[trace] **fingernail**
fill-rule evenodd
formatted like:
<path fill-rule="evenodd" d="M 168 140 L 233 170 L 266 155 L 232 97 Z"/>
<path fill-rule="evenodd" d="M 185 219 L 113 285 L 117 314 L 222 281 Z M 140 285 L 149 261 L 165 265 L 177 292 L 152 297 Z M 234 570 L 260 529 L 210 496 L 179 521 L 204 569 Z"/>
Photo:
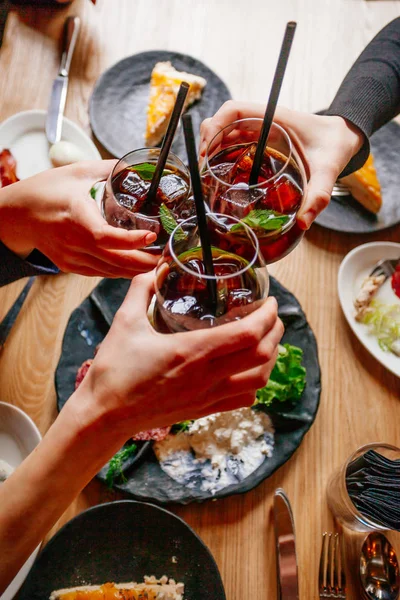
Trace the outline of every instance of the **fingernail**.
<path fill-rule="evenodd" d="M 150 232 L 152 233 L 148 233 L 145 237 L 145 241 L 146 245 L 153 243 L 157 238 L 157 236 L 154 232 Z"/>

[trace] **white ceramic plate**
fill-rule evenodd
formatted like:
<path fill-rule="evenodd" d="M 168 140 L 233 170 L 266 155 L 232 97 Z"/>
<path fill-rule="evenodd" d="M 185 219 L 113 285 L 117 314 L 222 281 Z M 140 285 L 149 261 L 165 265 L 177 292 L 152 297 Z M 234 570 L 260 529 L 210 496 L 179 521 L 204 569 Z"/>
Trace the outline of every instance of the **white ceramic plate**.
<path fill-rule="evenodd" d="M 20 409 L 12 405 L 0 401 L 0 458 L 8 462 L 11 467 L 16 468 L 33 450 L 41 440 L 41 435 L 35 424 L 29 416 Z M 11 600 L 15 595 L 26 578 L 33 564 L 39 550 L 38 546 L 17 574 L 5 591 L 1 596 L 1 600 Z"/>
<path fill-rule="evenodd" d="M 369 274 L 377 262 L 382 259 L 396 259 L 400 257 L 400 244 L 392 242 L 373 242 L 359 246 L 346 255 L 340 266 L 338 277 L 338 289 L 340 302 L 345 316 L 352 330 L 364 346 L 378 361 L 394 374 L 400 377 L 400 358 L 390 352 L 386 352 L 381 349 L 375 336 L 369 334 L 367 326 L 355 320 L 353 302 L 364 280 Z M 400 299 L 396 296 L 391 287 L 389 278 L 378 291 L 375 298 L 383 303 L 392 304 L 400 303 Z"/>
<path fill-rule="evenodd" d="M 0 125 L 0 149 L 7 148 L 11 151 L 17 162 L 17 175 L 21 180 L 53 167 L 48 155 L 50 146 L 45 134 L 46 110 L 31 110 L 15 114 Z M 100 154 L 92 141 L 80 127 L 68 119 L 63 117 L 62 140 L 73 143 L 80 149 L 87 160 L 96 160 L 101 158 Z"/>

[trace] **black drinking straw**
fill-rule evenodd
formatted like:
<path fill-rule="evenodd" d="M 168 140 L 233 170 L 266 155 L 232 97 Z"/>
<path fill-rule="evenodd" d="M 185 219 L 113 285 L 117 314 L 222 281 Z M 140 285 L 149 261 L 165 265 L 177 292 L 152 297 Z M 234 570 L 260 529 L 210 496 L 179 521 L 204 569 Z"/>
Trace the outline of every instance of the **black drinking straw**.
<path fill-rule="evenodd" d="M 277 104 L 284 76 L 288 61 L 297 23 L 295 22 L 288 22 L 286 28 L 274 77 L 260 134 L 249 179 L 249 184 L 253 186 L 257 184 L 267 141 L 273 119 Z"/>
<path fill-rule="evenodd" d="M 211 244 L 208 231 L 206 214 L 198 163 L 196 148 L 191 115 L 185 114 L 182 119 L 184 131 L 185 141 L 189 164 L 189 168 L 191 179 L 196 211 L 205 272 L 209 276 L 214 279 L 207 279 L 207 285 L 211 306 L 216 310 L 217 302 L 217 292 L 212 254 Z"/>
<path fill-rule="evenodd" d="M 189 90 L 189 84 L 183 81 L 180 86 L 173 111 L 169 123 L 167 131 L 163 140 L 157 164 L 155 170 L 146 199 L 146 203 L 150 203 L 154 201 L 156 194 L 166 163 L 175 134 L 184 106 L 185 101 Z"/>

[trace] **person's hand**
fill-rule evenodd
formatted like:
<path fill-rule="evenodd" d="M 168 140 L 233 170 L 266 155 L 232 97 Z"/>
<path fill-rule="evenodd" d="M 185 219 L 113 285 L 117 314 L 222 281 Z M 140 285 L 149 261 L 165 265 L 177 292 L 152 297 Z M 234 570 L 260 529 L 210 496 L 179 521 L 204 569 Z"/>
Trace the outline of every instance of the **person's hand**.
<path fill-rule="evenodd" d="M 89 193 L 94 183 L 107 178 L 114 165 L 115 160 L 82 162 L 50 170 L 0 189 L 0 240 L 12 251 L 25 259 L 34 248 L 39 250 L 60 268 L 63 272 L 73 272 L 81 275 L 131 278 L 138 273 L 152 270 L 157 263 L 157 257 L 138 250 L 153 242 L 156 238 L 155 234 L 146 230 L 128 231 L 107 224 Z"/>
<path fill-rule="evenodd" d="M 135 277 L 125 300 L 81 385 L 69 399 L 56 420 L 37 447 L 0 487 L 0 547 L 7 549 L 0 563 L 0 595 L 24 562 L 77 495 L 132 435 L 138 432 L 221 411 L 236 409 L 253 403 L 257 389 L 265 385 L 276 359 L 278 343 L 283 333 L 283 325 L 277 317 L 277 303 L 272 297 L 244 319 L 210 329 L 176 334 L 161 334 L 154 331 L 147 318 L 147 308 L 153 291 L 154 273 Z M 21 515 L 35 515 L 34 519 L 22 519 Z"/>
<path fill-rule="evenodd" d="M 153 273 L 135 277 L 123 303 L 85 378 L 68 403 L 75 413 L 79 422 L 104 422 L 110 436 L 117 435 L 124 441 L 137 432 L 215 413 L 254 404 L 256 391 L 265 385 L 276 360 L 278 344 L 283 334 L 283 324 L 277 316 L 277 302 L 271 297 L 259 308 L 243 319 L 213 328 L 174 334 L 161 334 L 156 332 L 148 321 L 147 310 L 153 290 Z"/>
<path fill-rule="evenodd" d="M 300 226 L 304 229 L 308 229 L 316 217 L 329 203 L 333 187 L 337 178 L 350 160 L 362 146 L 364 137 L 360 130 L 341 117 L 333 116 L 322 116 L 294 111 L 278 106 L 273 120 L 283 127 L 289 134 L 304 161 L 308 177 L 308 187 L 306 197 L 297 217 Z M 200 153 L 200 159 L 204 158 L 209 143 L 216 134 L 225 126 L 236 120 L 244 118 L 264 118 L 265 107 L 261 105 L 241 102 L 227 101 L 213 117 L 205 120 L 201 126 Z"/>

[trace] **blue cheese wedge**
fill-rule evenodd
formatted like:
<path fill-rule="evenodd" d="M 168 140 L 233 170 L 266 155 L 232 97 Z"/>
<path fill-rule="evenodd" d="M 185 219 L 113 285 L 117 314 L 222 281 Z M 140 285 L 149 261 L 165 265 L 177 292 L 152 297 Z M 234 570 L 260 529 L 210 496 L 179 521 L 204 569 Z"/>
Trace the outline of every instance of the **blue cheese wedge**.
<path fill-rule="evenodd" d="M 186 431 L 174 435 L 170 434 L 162 441 L 156 443 L 153 447 L 161 467 L 172 479 L 189 488 L 194 488 L 200 486 L 201 490 L 213 494 L 230 485 L 236 484 L 246 478 L 260 466 L 266 458 L 272 456 L 274 443 L 274 432 L 270 418 L 264 412 L 247 408 L 243 408 L 238 410 L 214 414 L 194 421 Z"/>

